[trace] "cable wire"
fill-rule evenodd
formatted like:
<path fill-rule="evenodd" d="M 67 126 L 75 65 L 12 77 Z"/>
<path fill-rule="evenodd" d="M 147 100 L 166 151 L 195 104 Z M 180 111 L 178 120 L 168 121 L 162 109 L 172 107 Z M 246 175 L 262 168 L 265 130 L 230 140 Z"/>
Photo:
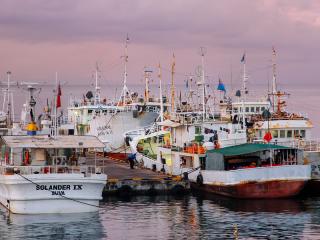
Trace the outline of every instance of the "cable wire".
<path fill-rule="evenodd" d="M 61 198 L 65 198 L 65 199 L 80 203 L 86 205 L 98 208 L 103 208 L 98 205 L 91 204 L 84 202 L 71 198 L 61 195 L 57 195 L 61 197 Z M 19 173 L 15 173 L 27 181 L 37 186 L 41 186 L 40 185 L 36 183 L 24 176 Z M 48 191 L 52 193 L 53 191 L 46 189 Z"/>

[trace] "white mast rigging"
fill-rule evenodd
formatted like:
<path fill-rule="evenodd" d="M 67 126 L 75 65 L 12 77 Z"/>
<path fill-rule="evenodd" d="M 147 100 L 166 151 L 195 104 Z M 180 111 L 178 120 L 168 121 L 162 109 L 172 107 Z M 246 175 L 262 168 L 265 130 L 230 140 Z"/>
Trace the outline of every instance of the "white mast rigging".
<path fill-rule="evenodd" d="M 206 119 L 207 115 L 206 117 L 206 105 L 205 96 L 206 92 L 205 81 L 205 77 L 204 62 L 204 58 L 206 51 L 207 50 L 203 47 L 200 47 L 200 52 L 202 64 L 202 70 L 201 68 L 202 72 L 201 73 L 203 90 L 202 93 L 203 94 L 202 99 L 202 108 L 203 116 L 203 120 Z"/>
<path fill-rule="evenodd" d="M 100 93 L 100 89 L 101 89 L 98 83 L 98 78 L 99 78 L 98 74 L 100 71 L 98 65 L 98 63 L 96 63 L 95 78 L 95 92 L 94 103 L 95 105 L 100 104 L 101 100 Z"/>
<path fill-rule="evenodd" d="M 175 87 L 174 82 L 175 66 L 175 56 L 173 53 L 173 60 L 171 68 L 171 112 L 174 113 L 176 108 L 175 107 Z"/>
<path fill-rule="evenodd" d="M 146 66 L 144 69 L 145 86 L 145 93 L 144 95 L 146 104 L 148 101 L 149 103 L 149 96 L 150 98 L 149 93 L 150 95 L 149 83 L 151 78 L 152 70 L 147 68 Z"/>
<path fill-rule="evenodd" d="M 6 111 L 7 119 L 7 125 L 10 126 L 11 126 L 14 121 L 14 112 L 13 99 L 13 95 L 10 89 L 11 82 L 10 81 L 11 71 L 7 71 L 7 88 L 4 93 L 3 110 L 4 113 Z M 5 101 L 7 104 L 6 110 L 5 109 Z"/>
<path fill-rule="evenodd" d="M 164 113 L 163 115 L 164 109 L 163 102 L 162 87 L 162 82 L 161 67 L 160 62 L 158 66 L 159 70 L 158 74 L 159 82 L 159 87 L 160 103 L 160 119 L 162 123 L 164 120 Z"/>
<path fill-rule="evenodd" d="M 276 52 L 274 47 L 272 47 L 272 69 L 273 73 L 272 82 L 272 92 L 273 100 L 272 98 L 273 107 L 273 111 L 275 111 L 276 107 L 276 96 L 277 92 L 276 77 Z"/>
<path fill-rule="evenodd" d="M 128 48 L 129 38 L 127 34 L 127 36 L 125 46 L 125 55 L 123 56 L 124 60 L 124 76 L 123 87 L 122 92 L 120 96 L 120 99 L 117 105 L 122 104 L 123 106 L 127 105 L 127 101 L 128 101 L 132 102 L 132 98 L 128 89 L 127 85 L 127 72 L 128 54 Z"/>
<path fill-rule="evenodd" d="M 242 82 L 243 80 L 242 89 L 242 98 L 245 102 L 246 101 L 246 97 L 248 93 L 247 84 L 248 76 L 247 78 L 246 69 L 246 54 L 245 52 L 241 61 L 243 62 L 243 77 Z"/>

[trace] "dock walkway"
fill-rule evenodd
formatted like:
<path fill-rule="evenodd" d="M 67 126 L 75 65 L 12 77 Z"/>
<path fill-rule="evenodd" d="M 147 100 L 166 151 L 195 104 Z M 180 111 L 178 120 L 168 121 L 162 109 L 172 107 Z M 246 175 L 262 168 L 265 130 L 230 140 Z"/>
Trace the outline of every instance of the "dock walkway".
<path fill-rule="evenodd" d="M 102 171 L 108 175 L 108 180 L 106 185 L 104 189 L 103 195 L 105 196 L 113 194 L 128 195 L 140 195 L 171 194 L 181 194 L 190 191 L 190 185 L 188 181 L 184 181 L 181 177 L 174 177 L 163 173 L 157 172 L 152 171 L 148 169 L 144 169 L 135 167 L 134 169 L 130 169 L 129 164 L 124 160 L 107 157 L 97 156 L 96 161 L 94 157 L 95 156 L 88 156 L 86 160 L 90 163 L 96 162 L 98 164 L 96 165 L 101 167 Z"/>

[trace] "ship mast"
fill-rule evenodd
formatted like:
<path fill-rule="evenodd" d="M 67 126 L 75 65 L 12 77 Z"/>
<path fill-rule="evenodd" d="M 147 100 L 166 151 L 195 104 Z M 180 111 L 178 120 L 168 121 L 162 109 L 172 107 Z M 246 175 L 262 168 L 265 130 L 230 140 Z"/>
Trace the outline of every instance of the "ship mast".
<path fill-rule="evenodd" d="M 244 53 L 244 54 L 241 61 L 243 64 L 243 71 L 242 88 L 242 98 L 245 102 L 246 100 L 246 95 L 248 94 L 247 83 L 248 78 L 246 72 L 246 53 Z"/>
<path fill-rule="evenodd" d="M 118 105 L 121 104 L 124 106 L 127 105 L 127 100 L 131 101 L 132 103 L 132 99 L 129 93 L 129 92 L 128 88 L 126 84 L 127 84 L 127 72 L 128 54 L 128 47 L 129 39 L 128 34 L 126 38 L 125 49 L 125 55 L 123 56 L 124 60 L 124 74 L 123 87 L 122 92 L 120 96 L 120 100 L 118 101 Z"/>
<path fill-rule="evenodd" d="M 174 113 L 175 111 L 175 87 L 174 82 L 175 66 L 175 56 L 173 53 L 173 60 L 171 68 L 171 112 Z"/>
<path fill-rule="evenodd" d="M 242 129 L 245 130 L 246 130 L 245 106 L 244 102 L 246 101 L 246 96 L 248 93 L 247 86 L 247 82 L 246 65 L 246 52 L 244 52 L 243 56 L 241 60 L 241 61 L 243 64 L 243 71 L 242 88 L 242 95 L 241 93 L 242 101 Z"/>
<path fill-rule="evenodd" d="M 272 87 L 273 103 L 273 111 L 275 111 L 276 107 L 276 96 L 277 92 L 276 77 L 276 52 L 274 47 L 272 47 L 272 69 L 273 73 L 272 82 Z"/>
<path fill-rule="evenodd" d="M 144 69 L 145 86 L 145 101 L 146 103 L 149 102 L 149 96 L 150 92 L 149 88 L 149 84 L 151 76 L 152 70 L 151 70 L 146 67 Z"/>
<path fill-rule="evenodd" d="M 7 71 L 7 83 L 6 96 L 5 96 L 7 99 L 7 110 L 6 108 L 7 114 L 7 125 L 10 126 L 11 126 L 14 120 L 13 102 L 13 96 L 10 90 L 10 83 L 11 71 Z M 4 109 L 4 105 L 3 105 L 3 109 Z M 5 100 L 4 103 L 2 103 L 5 104 Z"/>
<path fill-rule="evenodd" d="M 158 69 L 158 73 L 159 83 L 159 87 L 160 103 L 160 121 L 163 122 L 164 120 L 164 112 L 163 114 L 164 110 L 163 102 L 162 87 L 162 82 L 161 67 L 160 63 L 159 62 Z"/>
<path fill-rule="evenodd" d="M 206 119 L 206 111 L 205 94 L 206 90 L 205 89 L 205 77 L 204 62 L 204 58 L 206 51 L 207 50 L 203 47 L 200 47 L 200 51 L 202 66 L 201 70 L 203 71 L 201 73 L 203 90 L 202 93 L 202 108 L 203 116 L 203 120 Z"/>
<path fill-rule="evenodd" d="M 96 105 L 100 103 L 101 102 L 100 93 L 100 89 L 101 89 L 99 85 L 98 84 L 98 74 L 100 71 L 98 67 L 98 63 L 96 63 L 95 78 L 95 93 L 94 104 Z"/>
<path fill-rule="evenodd" d="M 280 91 L 277 89 L 276 72 L 276 52 L 274 47 L 272 47 L 272 69 L 273 73 L 272 82 L 272 93 L 268 96 L 272 95 L 273 112 L 275 112 L 279 115 L 282 115 L 285 110 L 286 103 L 287 102 L 283 100 L 284 97 L 288 97 L 289 95 L 288 93 Z"/>

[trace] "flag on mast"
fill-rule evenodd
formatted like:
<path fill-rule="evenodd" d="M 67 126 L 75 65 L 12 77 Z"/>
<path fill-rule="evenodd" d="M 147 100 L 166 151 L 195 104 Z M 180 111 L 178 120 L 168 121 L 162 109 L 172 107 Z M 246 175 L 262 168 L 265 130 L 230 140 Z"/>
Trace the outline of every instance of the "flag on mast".
<path fill-rule="evenodd" d="M 219 79 L 217 90 L 221 91 L 226 92 L 226 90 L 225 86 L 220 78 Z"/>
<path fill-rule="evenodd" d="M 265 141 L 269 143 L 272 139 L 272 134 L 270 132 L 269 130 L 268 133 L 267 131 L 263 138 Z"/>
<path fill-rule="evenodd" d="M 57 95 L 56 108 L 62 107 L 61 106 L 61 95 L 62 95 L 60 83 L 59 83 L 57 91 Z"/>
<path fill-rule="evenodd" d="M 245 63 L 245 62 L 246 58 L 245 60 L 246 56 L 246 53 L 244 53 L 241 59 L 241 63 Z"/>

